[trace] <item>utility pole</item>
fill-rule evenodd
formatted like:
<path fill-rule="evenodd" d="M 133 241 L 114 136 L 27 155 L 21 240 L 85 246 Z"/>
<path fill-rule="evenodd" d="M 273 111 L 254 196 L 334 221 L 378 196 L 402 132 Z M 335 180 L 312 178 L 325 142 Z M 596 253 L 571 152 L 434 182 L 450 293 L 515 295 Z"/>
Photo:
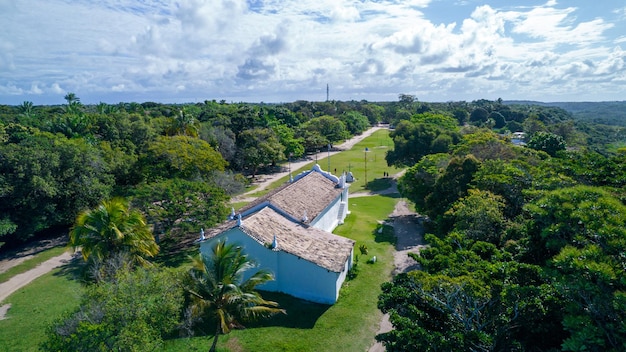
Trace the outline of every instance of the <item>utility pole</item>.
<path fill-rule="evenodd" d="M 331 146 L 329 142 L 328 147 L 328 172 L 330 175 L 330 150 Z"/>
<path fill-rule="evenodd" d="M 365 181 L 364 188 L 368 189 L 367 188 L 367 154 L 369 151 L 370 150 L 366 147 L 364 152 L 364 156 L 365 174 Z"/>
<path fill-rule="evenodd" d="M 326 100 L 328 103 L 329 99 L 329 86 L 327 83 L 327 87 L 326 91 L 327 95 Z"/>

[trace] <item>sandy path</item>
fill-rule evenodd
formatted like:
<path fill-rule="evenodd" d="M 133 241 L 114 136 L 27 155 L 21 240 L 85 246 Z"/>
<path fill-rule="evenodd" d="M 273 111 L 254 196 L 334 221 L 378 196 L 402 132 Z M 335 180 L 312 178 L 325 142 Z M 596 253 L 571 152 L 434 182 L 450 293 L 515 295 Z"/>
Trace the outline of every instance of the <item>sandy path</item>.
<path fill-rule="evenodd" d="M 21 288 L 27 285 L 37 278 L 49 272 L 54 269 L 67 263 L 72 259 L 72 254 L 68 251 L 56 257 L 54 257 L 40 264 L 36 267 L 26 272 L 14 276 L 6 282 L 0 283 L 0 303 L 12 294 Z M 4 305 L 0 305 L 0 320 L 4 319 L 10 307 L 9 303 Z"/>
<path fill-rule="evenodd" d="M 373 134 L 374 132 L 387 127 L 377 127 L 379 126 L 368 129 L 360 135 L 355 136 L 341 144 L 332 146 L 334 150 L 329 153 L 326 151 L 321 151 L 316 154 L 309 155 L 305 158 L 294 161 L 291 162 L 291 170 L 294 171 L 309 164 L 317 159 L 318 161 L 322 160 L 330 155 L 334 155 L 342 151 L 351 149 L 354 145 Z M 290 174 L 288 170 L 270 174 L 258 174 L 256 179 L 261 179 L 262 181 L 252 183 L 259 186 L 258 187 L 239 196 L 233 198 L 233 202 L 244 201 L 250 201 L 255 198 L 247 197 L 253 193 L 261 191 L 265 189 L 275 181 Z M 325 167 L 321 163 L 320 166 Z"/>
<path fill-rule="evenodd" d="M 43 251 L 57 246 L 61 246 L 67 244 L 67 236 L 59 236 L 59 237 L 37 241 L 17 250 L 10 251 L 0 256 L 0 273 L 4 273 L 11 268 L 33 257 L 37 254 Z"/>
<path fill-rule="evenodd" d="M 3 283 L 0 283 L 0 303 L 13 293 L 31 282 L 38 277 L 67 262 L 71 257 L 70 253 L 65 253 L 57 257 L 52 258 L 47 261 L 40 264 L 35 268 L 21 274 L 17 275 Z M 60 236 L 55 238 L 38 241 L 29 244 L 22 248 L 5 253 L 0 258 L 0 273 L 3 273 L 27 260 L 32 258 L 39 253 L 48 249 L 58 246 L 64 246 L 67 242 L 67 236 Z M 0 305 L 0 320 L 4 319 L 8 310 L 10 309 L 10 304 Z"/>
<path fill-rule="evenodd" d="M 397 203 L 395 209 L 389 217 L 393 219 L 394 232 L 397 239 L 396 250 L 394 253 L 394 268 L 393 275 L 404 272 L 420 269 L 419 265 L 415 260 L 408 256 L 408 253 L 419 253 L 419 250 L 425 246 L 424 237 L 424 229 L 422 225 L 422 218 L 417 214 L 409 209 L 406 201 L 402 200 Z M 389 320 L 388 314 L 384 314 L 377 334 L 391 331 L 393 327 Z M 385 350 L 383 343 L 376 342 L 368 351 L 371 352 L 384 352 Z"/>
<path fill-rule="evenodd" d="M 14 276 L 6 282 L 0 283 L 0 302 L 1 302 L 14 292 L 31 282 L 35 279 L 47 273 L 53 269 L 69 262 L 72 258 L 72 254 L 70 252 L 66 252 L 61 255 L 50 259 L 40 264 L 36 267 L 26 272 Z"/>

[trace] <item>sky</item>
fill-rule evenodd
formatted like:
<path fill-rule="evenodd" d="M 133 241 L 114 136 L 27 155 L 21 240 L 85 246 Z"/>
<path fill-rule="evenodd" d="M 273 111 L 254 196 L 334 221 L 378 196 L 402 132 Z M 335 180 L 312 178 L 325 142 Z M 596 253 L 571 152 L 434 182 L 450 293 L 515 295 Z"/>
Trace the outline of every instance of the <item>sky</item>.
<path fill-rule="evenodd" d="M 188 103 L 210 101 L 278 103 L 300 100 L 325 101 L 328 89 L 330 100 L 397 101 L 399 94 L 409 94 L 425 102 L 468 101 L 483 99 L 554 101 L 625 101 L 626 68 L 626 5 L 623 0 L 483 0 L 133 0 L 0 0 L 0 104 L 17 105 L 29 100 L 36 105 L 65 103 L 63 96 L 72 91 L 85 104 L 132 102 Z"/>

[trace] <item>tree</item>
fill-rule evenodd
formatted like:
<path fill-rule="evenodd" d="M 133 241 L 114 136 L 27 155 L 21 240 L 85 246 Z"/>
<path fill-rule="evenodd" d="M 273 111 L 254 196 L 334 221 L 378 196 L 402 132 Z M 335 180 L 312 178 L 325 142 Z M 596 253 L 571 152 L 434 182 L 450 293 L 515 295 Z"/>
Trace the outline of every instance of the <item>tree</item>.
<path fill-rule="evenodd" d="M 155 267 L 147 269 L 141 268 L 133 270 L 127 268 L 117 271 L 114 279 L 89 286 L 83 296 L 80 308 L 55 322 L 46 333 L 47 339 L 41 346 L 43 351 L 77 351 L 81 352 L 106 351 L 149 351 L 162 350 L 164 338 L 170 336 L 180 326 L 184 296 L 181 283 L 181 275 L 175 271 Z"/>
<path fill-rule="evenodd" d="M 427 234 L 426 241 L 430 244 L 418 254 L 410 255 L 419 262 L 423 270 L 397 275 L 392 282 L 383 284 L 378 306 L 384 312 L 389 313 L 394 330 L 377 336 L 378 340 L 384 342 L 388 351 L 548 351 L 558 348 L 566 335 L 561 326 L 563 302 L 551 281 L 544 281 L 541 267 L 513 261 L 510 253 L 492 244 L 468 238 L 462 233 L 454 231 L 442 238 Z"/>
<path fill-rule="evenodd" d="M 237 149 L 235 141 L 235 133 L 228 129 L 222 126 L 211 126 L 207 124 L 201 124 L 200 133 L 199 131 L 200 138 L 208 142 L 215 150 L 219 152 L 222 156 L 229 164 L 234 165 Z"/>
<path fill-rule="evenodd" d="M 351 111 L 343 113 L 338 118 L 345 123 L 346 128 L 350 134 L 355 135 L 360 134 L 368 128 L 370 124 L 368 118 L 364 115 L 359 112 L 355 111 Z"/>
<path fill-rule="evenodd" d="M 64 98 L 67 102 L 66 112 L 73 115 L 81 112 L 82 106 L 81 101 L 80 103 L 80 98 L 77 97 L 75 93 L 69 93 L 65 94 Z"/>
<path fill-rule="evenodd" d="M 278 138 L 273 130 L 268 128 L 255 128 L 244 131 L 240 134 L 237 140 L 240 158 L 243 167 L 249 169 L 254 177 L 260 167 L 273 165 L 278 161 L 284 159 L 284 146 L 280 143 Z"/>
<path fill-rule="evenodd" d="M 191 181 L 180 179 L 171 179 L 136 187 L 132 203 L 143 210 L 146 215 L 148 222 L 154 226 L 155 232 L 169 234 L 175 227 L 185 231 L 190 231 L 194 232 L 201 227 L 209 228 L 225 219 L 228 212 L 225 205 L 227 197 L 221 188 L 217 188 L 203 181 Z"/>
<path fill-rule="evenodd" d="M 377 340 L 382 341 L 388 351 L 491 351 L 495 344 L 493 335 L 489 331 L 492 326 L 494 317 L 489 311 L 492 300 L 489 290 L 478 281 L 468 277 L 451 278 L 443 275 L 429 275 L 420 271 L 413 271 L 407 274 L 401 274 L 395 277 L 392 283 L 384 283 L 378 305 L 383 312 L 390 314 L 390 320 L 394 327 L 392 331 L 375 336 Z"/>
<path fill-rule="evenodd" d="M 472 182 L 477 188 L 495 193 L 503 198 L 507 202 L 503 212 L 507 218 L 511 219 L 520 214 L 525 201 L 523 191 L 531 186 L 533 179 L 530 173 L 531 166 L 522 162 L 508 162 L 501 160 L 485 160 L 476 173 Z"/>
<path fill-rule="evenodd" d="M 348 137 L 348 132 L 344 123 L 340 120 L 332 116 L 325 115 L 320 117 L 314 118 L 308 121 L 303 127 L 306 130 L 313 132 L 318 132 L 327 139 L 327 142 L 332 144 L 333 143 L 344 140 Z"/>
<path fill-rule="evenodd" d="M 0 210 L 1 218 L 9 219 L 15 225 L 4 229 L 12 231 L 5 236 L 6 243 L 24 241 L 40 232 L 55 227 L 71 226 L 80 210 L 96 205 L 101 199 L 109 197 L 113 182 L 106 162 L 97 148 L 81 138 L 71 139 L 15 124 L 10 124 L 5 127 L 8 138 L 6 143 L 0 143 Z"/>
<path fill-rule="evenodd" d="M 398 188 L 403 197 L 407 198 L 414 203 L 417 211 L 421 212 L 425 212 L 425 198 L 432 192 L 436 181 L 445 171 L 451 157 L 447 154 L 430 154 L 425 156 L 417 163 L 406 171 L 406 173 L 399 179 Z"/>
<path fill-rule="evenodd" d="M 468 238 L 491 243 L 501 247 L 501 238 L 506 227 L 506 223 L 502 212 L 505 206 L 503 198 L 488 191 L 469 189 L 467 196 L 456 201 L 452 206 L 445 214 L 446 219 L 453 222 L 453 227 L 457 230 L 465 233 Z"/>
<path fill-rule="evenodd" d="M 500 128 L 504 127 L 506 125 L 506 121 L 504 117 L 500 112 L 495 111 L 490 113 L 488 119 L 493 120 L 494 124 L 494 127 L 499 129 Z"/>
<path fill-rule="evenodd" d="M 82 256 L 85 261 L 90 259 L 103 260 L 119 253 L 128 253 L 133 261 L 143 265 L 148 265 L 146 257 L 153 257 L 158 253 L 159 248 L 142 214 L 137 210 L 131 209 L 128 202 L 122 198 L 114 198 L 103 202 L 95 208 L 84 211 L 78 215 L 76 222 L 70 232 L 69 246 L 76 250 L 80 247 Z"/>
<path fill-rule="evenodd" d="M 33 103 L 30 101 L 25 101 L 20 105 L 17 107 L 19 108 L 21 115 L 22 113 L 25 117 L 30 118 L 32 114 L 33 110 Z"/>
<path fill-rule="evenodd" d="M 555 156 L 558 151 L 566 150 L 566 144 L 562 137 L 552 133 L 540 131 L 533 134 L 530 140 L 527 144 L 528 147 L 536 150 L 543 151 L 547 153 L 551 156 Z"/>
<path fill-rule="evenodd" d="M 77 97 L 75 93 L 69 92 L 64 96 L 64 98 L 67 102 L 68 106 L 69 105 L 75 102 L 80 102 L 80 98 Z"/>
<path fill-rule="evenodd" d="M 189 272 L 190 284 L 188 288 L 192 301 L 192 310 L 197 314 L 207 314 L 215 324 L 215 333 L 210 351 L 215 351 L 219 335 L 229 333 L 231 329 L 246 321 L 258 318 L 267 317 L 286 311 L 279 308 L 276 302 L 264 300 L 255 288 L 263 283 L 273 280 L 273 276 L 266 270 L 259 270 L 244 280 L 244 273 L 254 267 L 254 262 L 243 253 L 244 248 L 218 240 L 212 248 L 212 252 L 210 256 L 201 255 L 193 260 L 193 267 Z"/>
<path fill-rule="evenodd" d="M 489 112 L 485 109 L 481 107 L 478 107 L 472 111 L 469 117 L 470 122 L 474 124 L 479 125 L 487 121 L 489 116 Z"/>
<path fill-rule="evenodd" d="M 186 109 L 180 109 L 178 114 L 171 118 L 170 119 L 170 124 L 166 130 L 166 134 L 172 136 L 177 135 L 181 135 L 193 137 L 198 137 L 198 128 L 196 124 L 196 120 L 193 115 L 186 111 Z"/>
<path fill-rule="evenodd" d="M 286 125 L 282 124 L 277 124 L 271 127 L 279 139 L 280 143 L 285 147 L 284 153 L 286 158 L 290 156 L 298 158 L 302 156 L 305 152 L 304 147 L 304 137 L 296 138 L 293 130 Z"/>
<path fill-rule="evenodd" d="M 452 158 L 448 164 L 445 171 L 437 180 L 434 185 L 432 192 L 425 197 L 425 206 L 426 212 L 432 219 L 437 220 L 449 209 L 451 205 L 459 199 L 466 196 L 473 176 L 480 166 L 480 162 L 472 155 L 468 155 L 462 158 Z M 442 222 L 437 225 L 444 225 Z"/>
<path fill-rule="evenodd" d="M 149 181 L 157 180 L 163 178 L 172 178 L 177 177 L 187 179 L 195 179 L 200 178 L 214 170 L 222 171 L 226 168 L 227 163 L 219 153 L 208 143 L 202 139 L 186 136 L 178 135 L 173 137 L 160 136 L 148 146 L 148 150 L 143 160 Z"/>
<path fill-rule="evenodd" d="M 423 156 L 436 152 L 448 152 L 449 148 L 460 140 L 460 136 L 455 130 L 446 128 L 430 122 L 430 115 L 419 122 L 405 121 L 401 121 L 390 135 L 394 142 L 394 149 L 389 151 L 386 156 L 387 163 L 390 165 L 402 166 L 413 165 L 419 161 Z M 456 122 L 450 118 L 446 118 L 441 120 L 456 126 Z M 443 136 L 449 136 L 444 138 Z"/>

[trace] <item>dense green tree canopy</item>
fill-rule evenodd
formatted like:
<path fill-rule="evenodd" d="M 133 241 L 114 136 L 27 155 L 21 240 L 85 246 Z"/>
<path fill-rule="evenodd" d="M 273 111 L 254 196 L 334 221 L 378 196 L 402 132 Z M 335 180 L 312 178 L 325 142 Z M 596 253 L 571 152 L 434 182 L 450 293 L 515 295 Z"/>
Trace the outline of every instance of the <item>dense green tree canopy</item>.
<path fill-rule="evenodd" d="M 423 117 L 415 117 L 416 122 L 406 121 L 401 121 L 390 134 L 394 141 L 394 149 L 387 153 L 386 160 L 389 165 L 404 166 L 410 166 L 415 164 L 424 156 L 433 153 L 447 153 L 453 145 L 459 142 L 460 136 L 455 129 L 449 129 L 438 125 L 435 121 L 441 121 L 445 126 L 456 125 L 455 121 L 451 118 L 443 116 L 424 115 Z"/>
<path fill-rule="evenodd" d="M 135 190 L 132 203 L 146 214 L 147 222 L 154 226 L 154 231 L 158 234 L 170 234 L 174 229 L 176 233 L 183 232 L 197 232 L 201 228 L 209 228 L 225 219 L 228 212 L 225 204 L 228 198 L 222 189 L 212 186 L 208 182 L 198 181 L 190 181 L 182 179 L 171 179 L 143 185 Z"/>
<path fill-rule="evenodd" d="M 565 142 L 561 136 L 552 133 L 540 131 L 533 134 L 527 145 L 531 148 L 537 150 L 543 151 L 547 153 L 552 156 L 555 156 L 558 151 L 565 150 L 566 147 Z"/>
<path fill-rule="evenodd" d="M 284 152 L 285 148 L 280 142 L 274 131 L 268 128 L 255 128 L 242 132 L 237 139 L 238 150 L 240 155 L 237 162 L 241 163 L 242 168 L 250 170 L 250 172 L 254 177 L 260 167 L 265 166 L 274 165 L 279 161 L 285 158 Z"/>
<path fill-rule="evenodd" d="M 228 164 L 216 150 L 208 143 L 201 139 L 182 135 L 168 137 L 164 136 L 158 137 L 148 147 L 146 155 L 143 158 L 147 176 L 149 180 L 156 180 L 174 177 L 189 179 L 193 179 L 200 178 L 214 170 L 223 171 Z"/>

